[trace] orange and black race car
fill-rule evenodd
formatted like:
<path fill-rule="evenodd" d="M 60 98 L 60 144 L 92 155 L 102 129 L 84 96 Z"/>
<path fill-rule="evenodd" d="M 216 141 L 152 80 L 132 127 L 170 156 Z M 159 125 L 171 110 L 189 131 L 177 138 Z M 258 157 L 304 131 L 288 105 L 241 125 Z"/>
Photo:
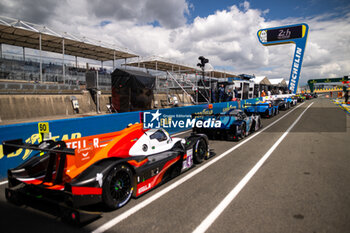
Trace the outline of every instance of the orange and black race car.
<path fill-rule="evenodd" d="M 45 141 L 37 145 L 23 143 L 21 139 L 2 142 L 5 155 L 11 153 L 21 148 L 38 151 L 37 155 L 33 156 L 25 162 L 17 167 L 8 171 L 8 188 L 6 188 L 6 197 L 8 201 L 17 204 L 26 204 L 60 216 L 65 220 L 72 222 L 81 222 L 90 218 L 86 211 L 81 211 L 86 206 L 101 202 L 110 209 L 118 209 L 127 203 L 131 197 L 138 197 L 190 168 L 196 163 L 200 163 L 211 156 L 208 145 L 208 138 L 204 135 L 192 135 L 184 139 L 171 137 L 164 129 L 143 129 L 143 123 L 129 126 L 121 131 L 105 134 L 85 137 L 63 141 Z"/>

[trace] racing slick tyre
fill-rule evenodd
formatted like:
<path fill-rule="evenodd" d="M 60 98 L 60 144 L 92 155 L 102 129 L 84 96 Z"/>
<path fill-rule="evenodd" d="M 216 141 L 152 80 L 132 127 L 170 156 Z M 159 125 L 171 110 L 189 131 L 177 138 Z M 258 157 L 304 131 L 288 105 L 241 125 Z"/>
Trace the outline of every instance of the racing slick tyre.
<path fill-rule="evenodd" d="M 203 162 L 203 161 L 207 154 L 208 148 L 207 144 L 203 138 L 201 138 L 195 143 L 194 147 L 194 151 L 193 155 L 194 163 L 198 164 Z"/>
<path fill-rule="evenodd" d="M 112 168 L 108 174 L 103 184 L 102 191 L 102 199 L 104 204 L 110 209 L 116 209 L 121 207 L 127 203 L 130 199 L 132 195 L 133 190 L 132 185 L 132 179 L 133 175 L 131 170 L 127 165 L 119 164 Z"/>
<path fill-rule="evenodd" d="M 259 118 L 258 121 L 257 125 L 258 123 L 258 130 L 262 128 L 261 118 Z"/>
<path fill-rule="evenodd" d="M 241 131 L 240 138 L 243 139 L 246 135 L 246 125 L 243 123 L 241 126 Z"/>

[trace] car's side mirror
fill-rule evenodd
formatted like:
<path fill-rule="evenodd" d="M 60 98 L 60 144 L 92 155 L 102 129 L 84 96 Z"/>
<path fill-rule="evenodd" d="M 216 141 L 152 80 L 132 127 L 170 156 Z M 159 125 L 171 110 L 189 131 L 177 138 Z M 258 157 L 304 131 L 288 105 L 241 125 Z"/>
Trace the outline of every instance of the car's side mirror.
<path fill-rule="evenodd" d="M 181 139 L 181 143 L 184 144 L 186 143 L 186 140 L 185 139 Z"/>

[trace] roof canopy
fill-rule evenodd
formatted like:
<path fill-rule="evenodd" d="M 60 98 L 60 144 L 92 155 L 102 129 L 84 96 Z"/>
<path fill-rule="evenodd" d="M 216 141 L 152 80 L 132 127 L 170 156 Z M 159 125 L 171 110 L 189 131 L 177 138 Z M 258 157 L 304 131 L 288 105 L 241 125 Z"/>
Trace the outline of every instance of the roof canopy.
<path fill-rule="evenodd" d="M 271 85 L 271 83 L 267 77 L 265 76 L 255 76 L 255 78 L 251 80 L 256 84 Z"/>
<path fill-rule="evenodd" d="M 145 58 L 141 60 L 136 61 L 125 64 L 123 65 L 129 66 L 143 68 L 159 71 L 164 71 L 184 73 L 196 73 L 201 71 L 198 68 L 187 65 L 182 64 L 166 60 L 166 59 L 154 57 L 150 57 L 152 58 Z"/>
<path fill-rule="evenodd" d="M 64 48 L 64 54 L 96 60 L 103 61 L 137 57 L 137 55 L 128 51 L 125 49 L 120 49 L 114 45 L 110 45 L 99 41 L 95 41 L 89 38 L 76 36 L 68 33 L 58 33 L 45 26 L 34 24 L 11 18 L 0 16 L 0 43 L 29 48 L 40 50 L 40 37 L 41 39 L 41 50 L 51 52 L 62 53 Z"/>
<path fill-rule="evenodd" d="M 275 86 L 287 86 L 287 85 L 286 81 L 282 78 L 278 78 L 280 79 L 269 79 L 270 83 Z"/>
<path fill-rule="evenodd" d="M 188 65 L 181 64 L 176 62 L 170 61 L 163 58 L 155 57 L 150 57 L 152 58 L 147 58 L 133 62 L 128 63 L 123 65 L 129 66 L 149 69 L 158 71 L 171 72 L 175 72 L 193 74 L 199 74 L 201 73 L 201 69 Z M 213 71 L 206 71 L 207 76 L 218 78 L 237 77 L 237 75 L 223 71 L 211 70 Z"/>

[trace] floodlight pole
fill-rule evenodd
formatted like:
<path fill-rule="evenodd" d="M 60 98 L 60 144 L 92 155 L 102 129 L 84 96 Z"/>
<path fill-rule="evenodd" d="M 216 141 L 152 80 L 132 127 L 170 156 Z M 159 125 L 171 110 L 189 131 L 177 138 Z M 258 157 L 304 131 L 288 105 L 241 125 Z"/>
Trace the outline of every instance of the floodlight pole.
<path fill-rule="evenodd" d="M 62 68 L 63 80 L 63 84 L 65 84 L 65 69 L 64 62 L 65 48 L 65 42 L 63 37 L 62 42 Z"/>
<path fill-rule="evenodd" d="M 40 64 L 40 73 L 39 71 L 40 77 L 40 83 L 42 83 L 42 53 L 41 55 L 42 47 L 42 40 L 41 33 L 39 33 L 39 48 Z"/>

